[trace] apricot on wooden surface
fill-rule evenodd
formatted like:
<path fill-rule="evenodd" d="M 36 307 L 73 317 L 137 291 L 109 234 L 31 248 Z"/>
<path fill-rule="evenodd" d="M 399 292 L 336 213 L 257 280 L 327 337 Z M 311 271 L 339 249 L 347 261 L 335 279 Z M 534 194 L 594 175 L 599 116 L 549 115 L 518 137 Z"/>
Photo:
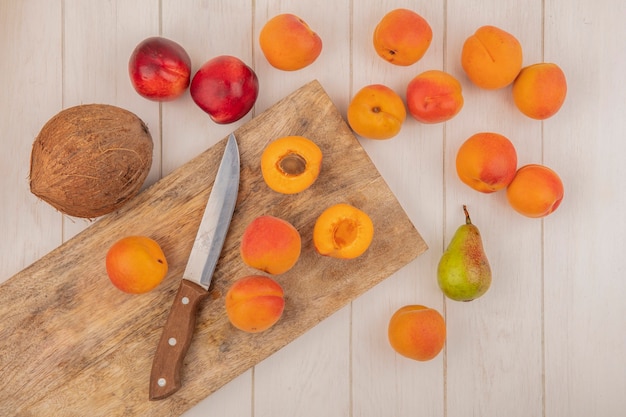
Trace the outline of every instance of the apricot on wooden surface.
<path fill-rule="evenodd" d="M 384 15 L 375 28 L 373 35 L 373 43 L 376 53 L 385 60 L 395 65 L 404 66 L 412 65 L 421 59 L 429 47 L 433 36 L 432 30 L 429 24 L 422 16 L 411 10 L 403 8 L 399 8 L 391 11 Z"/>
<path fill-rule="evenodd" d="M 242 236 L 240 246 L 240 254 L 245 264 L 251 267 L 273 275 L 285 273 L 294 266 L 299 258 L 301 251 L 301 238 L 297 229 L 290 223 L 280 218 L 269 215 L 265 215 L 255 218 L 246 228 Z"/>
<path fill-rule="evenodd" d="M 549 118 L 558 112 L 565 100 L 567 91 L 567 86 L 565 74 L 559 66 L 553 63 L 538 63 L 523 68 L 518 75 L 513 84 L 512 92 L 515 104 L 520 111 L 527 116 L 534 119 L 541 120 Z"/>
<path fill-rule="evenodd" d="M 373 223 L 370 217 L 363 211 L 351 205 L 343 203 L 339 203 L 329 207 L 323 211 L 316 221 L 313 232 L 313 242 L 317 252 L 322 255 L 342 259 L 351 259 L 356 258 L 363 254 L 369 247 L 373 239 L 374 229 Z"/>
<path fill-rule="evenodd" d="M 517 154 L 513 143 L 506 137 L 500 134 L 491 132 L 480 132 L 471 136 L 459 147 L 456 157 L 456 169 L 458 176 L 463 183 L 476 190 L 485 193 L 491 193 L 505 188 L 512 181 L 517 169 Z"/>
<path fill-rule="evenodd" d="M 261 170 L 264 181 L 274 191 L 285 194 L 294 194 L 303 191 L 311 186 L 317 179 L 320 171 L 323 157 L 321 149 L 310 139 L 300 136 L 286 136 L 274 140 L 265 147 L 261 157 Z"/>
<path fill-rule="evenodd" d="M 155 288 L 161 283 L 168 271 L 168 264 L 162 249 L 156 241 L 148 237 L 142 236 L 127 236 L 115 242 L 109 249 L 106 255 L 106 271 L 111 282 L 119 289 L 127 293 L 136 294 L 145 293 Z"/>
<path fill-rule="evenodd" d="M 265 331 L 274 325 L 282 315 L 285 305 L 283 288 L 275 281 L 268 277 L 257 275 L 251 275 L 239 279 L 230 287 L 225 297 L 225 306 L 228 318 L 232 325 L 245 332 L 254 333 Z"/>
<path fill-rule="evenodd" d="M 421 305 L 407 305 L 397 310 L 392 316 L 388 325 L 388 337 L 390 344 L 395 351 L 405 357 L 419 361 L 427 361 L 432 359 L 438 355 L 444 346 L 446 338 L 446 325 L 444 319 L 438 311 Z"/>
<path fill-rule="evenodd" d="M 486 89 L 497 89 L 505 87 L 512 83 L 521 70 L 523 60 L 521 44 L 515 36 L 497 27 L 487 25 L 477 29 L 475 33 L 467 38 L 462 48 L 461 61 L 462 67 L 470 80 L 479 87 Z"/>
<path fill-rule="evenodd" d="M 423 123 L 440 123 L 449 120 L 459 113 L 463 106 L 464 102 L 461 84 L 456 78 L 445 72 L 438 70 L 428 70 L 418 75 L 411 80 L 407 86 L 406 94 L 407 106 L 411 115 L 417 120 Z"/>
<path fill-rule="evenodd" d="M 288 13 L 284 13 L 276 16 L 267 21 L 260 31 L 259 40 L 260 47 L 267 61 L 275 68 L 286 71 L 293 71 L 301 69 L 313 63 L 321 53 L 323 44 L 321 39 L 317 33 L 313 31 L 305 21 L 296 15 Z"/>
<path fill-rule="evenodd" d="M 362 137 L 370 139 L 388 139 L 394 137 L 399 133 L 406 118 L 406 110 L 401 97 L 393 90 L 385 85 L 377 84 L 372 84 L 361 88 L 354 96 L 350 102 L 347 111 L 347 119 L 348 123 L 354 132 Z"/>
<path fill-rule="evenodd" d="M 533 218 L 545 217 L 555 211 L 561 204 L 564 194 L 564 189 L 563 184 L 558 174 L 548 167 L 538 164 L 530 164 L 519 168 L 514 178 L 507 188 L 506 194 L 508 202 L 516 211 L 525 216 Z"/>

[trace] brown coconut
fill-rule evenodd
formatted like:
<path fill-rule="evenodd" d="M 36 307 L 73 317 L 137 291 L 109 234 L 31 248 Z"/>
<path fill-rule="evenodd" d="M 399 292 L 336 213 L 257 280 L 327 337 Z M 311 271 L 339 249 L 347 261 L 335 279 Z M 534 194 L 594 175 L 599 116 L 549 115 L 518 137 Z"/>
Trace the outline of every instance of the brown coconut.
<path fill-rule="evenodd" d="M 139 192 L 151 168 L 153 144 L 148 128 L 135 114 L 116 106 L 100 104 L 91 104 L 72 107 L 61 111 L 45 124 L 34 142 L 31 155 L 30 178 L 30 191 L 66 215 L 84 218 L 93 218 L 115 211 Z"/>

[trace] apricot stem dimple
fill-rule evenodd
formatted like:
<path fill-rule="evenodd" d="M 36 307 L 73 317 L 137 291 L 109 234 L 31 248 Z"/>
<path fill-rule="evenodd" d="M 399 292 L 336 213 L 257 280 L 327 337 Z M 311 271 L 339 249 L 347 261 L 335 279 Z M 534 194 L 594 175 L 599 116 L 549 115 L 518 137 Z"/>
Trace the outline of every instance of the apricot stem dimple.
<path fill-rule="evenodd" d="M 289 153 L 280 159 L 278 163 L 278 167 L 285 175 L 290 176 L 298 176 L 302 174 L 306 171 L 306 159 L 300 155 L 296 153 Z"/>

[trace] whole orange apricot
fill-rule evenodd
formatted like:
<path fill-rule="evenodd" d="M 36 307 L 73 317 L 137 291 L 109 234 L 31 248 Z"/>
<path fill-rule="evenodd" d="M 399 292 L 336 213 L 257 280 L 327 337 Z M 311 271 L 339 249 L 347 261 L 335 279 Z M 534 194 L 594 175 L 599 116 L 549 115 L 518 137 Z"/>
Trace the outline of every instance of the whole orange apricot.
<path fill-rule="evenodd" d="M 459 113 L 463 106 L 464 102 L 461 84 L 456 78 L 445 72 L 438 70 L 429 70 L 418 75 L 411 80 L 407 87 L 406 94 L 407 106 L 411 115 L 417 120 L 421 122 L 430 124 L 443 122 L 449 120 Z"/>
<path fill-rule="evenodd" d="M 515 104 L 520 111 L 527 116 L 534 119 L 541 120 L 549 118 L 558 112 L 565 100 L 567 89 L 565 74 L 559 66 L 553 63 L 538 63 L 523 68 L 513 83 L 512 93 Z"/>
<path fill-rule="evenodd" d="M 463 183 L 476 190 L 485 193 L 491 193 L 505 188 L 512 181 L 517 169 L 517 154 L 513 143 L 506 137 L 500 134 L 491 132 L 482 132 L 470 136 L 458 149 L 456 157 L 456 169 L 458 176 Z"/>
<path fill-rule="evenodd" d="M 261 170 L 265 183 L 274 191 L 285 194 L 294 194 L 303 191 L 311 186 L 317 179 L 321 169 L 323 154 L 318 145 L 309 139 L 301 136 L 286 136 L 274 140 L 265 147 L 261 157 Z"/>
<path fill-rule="evenodd" d="M 384 15 L 375 28 L 373 35 L 373 43 L 376 53 L 385 60 L 395 65 L 404 66 L 412 65 L 422 58 L 429 47 L 432 40 L 433 33 L 429 24 L 422 16 L 411 10 L 403 8 L 399 8 L 391 11 Z"/>
<path fill-rule="evenodd" d="M 521 43 L 511 34 L 494 26 L 482 26 L 472 35 L 467 38 L 462 48 L 461 61 L 462 67 L 470 80 L 479 87 L 486 89 L 498 89 L 510 85 L 519 73 L 522 67 L 523 57 Z"/>
<path fill-rule="evenodd" d="M 509 203 L 516 211 L 525 216 L 533 218 L 537 218 L 547 216 L 556 210 L 561 204 L 564 194 L 564 189 L 562 181 L 556 172 L 545 166 L 537 164 L 530 164 L 519 168 L 514 178 L 507 188 L 507 199 Z"/>
<path fill-rule="evenodd" d="M 373 223 L 369 216 L 361 210 L 351 205 L 343 203 L 339 203 L 329 207 L 323 211 L 316 221 L 313 232 L 313 240 L 314 246 L 319 254 L 341 259 L 353 259 L 363 254 L 369 247 L 373 239 L 374 229 Z"/>
<path fill-rule="evenodd" d="M 110 247 L 106 255 L 106 271 L 111 282 L 119 289 L 127 293 L 136 294 L 145 293 L 155 288 L 161 283 L 168 271 L 168 264 L 162 249 L 156 241 L 148 237 L 142 236 L 128 236 L 117 241 Z"/>
<path fill-rule="evenodd" d="M 406 110 L 403 102 L 400 96 L 393 90 L 385 85 L 377 84 L 362 87 L 354 96 L 350 102 L 347 111 L 347 119 L 348 123 L 354 132 L 362 137 L 372 139 L 388 139 L 394 137 L 399 133 L 406 118 Z"/>
<path fill-rule="evenodd" d="M 318 34 L 312 30 L 304 20 L 294 14 L 287 13 L 280 14 L 268 20 L 260 31 L 259 40 L 260 47 L 268 62 L 275 68 L 286 71 L 293 71 L 301 69 L 313 63 L 321 53 L 322 49 L 322 41 Z"/>
<path fill-rule="evenodd" d="M 285 273 L 294 266 L 299 258 L 301 251 L 301 238 L 297 229 L 290 223 L 280 218 L 268 215 L 256 217 L 246 228 L 242 236 L 240 246 L 240 253 L 244 263 L 253 268 L 275 275 Z"/>
<path fill-rule="evenodd" d="M 274 325 L 282 315 L 285 305 L 283 288 L 275 281 L 267 276 L 251 275 L 237 280 L 229 289 L 225 298 L 225 306 L 228 318 L 232 325 L 245 332 L 254 333 L 265 331 Z"/>
<path fill-rule="evenodd" d="M 443 348 L 446 338 L 446 327 L 444 319 L 438 311 L 421 305 L 407 305 L 397 310 L 392 316 L 388 325 L 388 337 L 390 344 L 395 351 L 405 357 L 419 361 L 427 361 L 432 359 L 438 355 Z"/>

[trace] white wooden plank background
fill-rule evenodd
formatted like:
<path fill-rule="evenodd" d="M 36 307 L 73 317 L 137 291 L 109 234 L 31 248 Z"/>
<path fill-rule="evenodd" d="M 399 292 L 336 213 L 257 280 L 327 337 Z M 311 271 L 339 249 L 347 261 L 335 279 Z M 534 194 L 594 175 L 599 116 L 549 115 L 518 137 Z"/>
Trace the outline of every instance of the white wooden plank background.
<path fill-rule="evenodd" d="M 620 0 L 448 0 L 422 1 L 395 0 L 271 1 L 135 0 L 0 0 L 0 77 L 3 87 L 0 96 L 0 192 L 0 282 L 7 279 L 89 225 L 87 221 L 63 216 L 30 194 L 27 184 L 31 143 L 44 123 L 61 109 L 80 103 L 101 102 L 128 108 L 147 122 L 155 140 L 155 161 L 147 185 L 170 172 L 285 95 L 316 77 L 343 113 L 352 94 L 367 83 L 385 83 L 402 94 L 410 78 L 427 69 L 444 69 L 461 79 L 466 103 L 461 113 L 447 124 L 422 125 L 408 118 L 399 137 L 383 142 L 360 140 L 431 248 L 424 255 L 271 357 L 239 377 L 187 412 L 186 416 L 486 416 L 617 416 L 626 409 L 626 273 L 625 144 L 626 3 Z M 160 105 L 140 98 L 130 87 L 126 67 L 132 48 L 144 38 L 158 34 L 180 42 L 190 54 L 194 70 L 211 57 L 222 54 L 236 55 L 254 67 L 261 81 L 261 94 L 252 113 L 234 125 L 217 126 L 193 104 L 188 93 L 180 100 Z M 524 64 L 550 60 L 561 65 L 568 79 L 568 97 L 559 114 L 543 122 L 527 119 L 514 108 L 509 90 L 484 92 L 470 84 L 463 74 L 459 60 L 462 43 L 478 26 L 492 24 L 514 33 L 524 47 Z M 520 164 L 545 163 L 560 173 L 565 185 L 565 201 L 556 213 L 544 219 L 527 219 L 511 211 L 503 194 L 482 195 L 460 184 L 454 170 L 454 153 L 465 137 L 483 130 L 499 131 L 515 142 Z M 438 259 L 462 218 L 460 205 L 466 203 L 481 231 L 494 274 L 493 286 L 486 296 L 469 304 L 445 300 L 435 283 Z M 325 46 L 319 59 L 307 69 L 286 74 L 268 66 L 257 44 L 258 33 L 266 20 L 280 12 L 293 12 L 306 20 L 321 35 Z M 387 320 L 398 307 L 413 302 L 438 308 L 448 320 L 448 342 L 443 353 L 428 363 L 412 362 L 393 353 L 386 340 Z M 393 67 L 376 56 L 371 45 L 372 30 L 384 13 L 398 7 L 410 7 L 425 17 L 433 27 L 434 41 L 423 59 L 409 68 Z"/>

